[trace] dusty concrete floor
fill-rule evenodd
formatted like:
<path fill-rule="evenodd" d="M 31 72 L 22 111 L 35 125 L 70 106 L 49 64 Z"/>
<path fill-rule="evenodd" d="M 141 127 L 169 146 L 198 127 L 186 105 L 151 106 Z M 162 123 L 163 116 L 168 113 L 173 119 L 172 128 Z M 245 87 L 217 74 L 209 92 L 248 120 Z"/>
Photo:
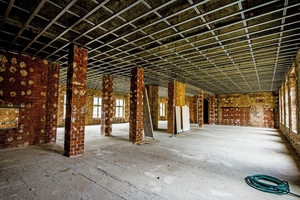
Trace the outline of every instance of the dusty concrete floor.
<path fill-rule="evenodd" d="M 270 175 L 289 182 L 291 191 L 300 195 L 300 160 L 289 144 L 282 137 L 277 130 L 271 129 L 236 127 L 212 125 L 206 125 L 201 130 L 195 123 L 190 127 L 196 131 L 177 138 L 170 138 L 170 134 L 166 133 L 167 122 L 159 122 L 160 131 L 155 131 L 156 140 L 149 139 L 140 145 L 135 145 L 128 141 L 129 124 L 113 124 L 114 137 L 108 137 L 100 136 L 100 126 L 86 126 L 86 140 L 84 157 L 68 158 L 62 155 L 63 151 L 63 128 L 58 128 L 58 140 L 56 144 L 0 151 L 0 199 L 116 199 L 193 199 L 240 199 L 297 199 L 291 196 L 266 193 L 253 189 L 245 183 L 244 178 L 249 175 L 260 174 Z"/>

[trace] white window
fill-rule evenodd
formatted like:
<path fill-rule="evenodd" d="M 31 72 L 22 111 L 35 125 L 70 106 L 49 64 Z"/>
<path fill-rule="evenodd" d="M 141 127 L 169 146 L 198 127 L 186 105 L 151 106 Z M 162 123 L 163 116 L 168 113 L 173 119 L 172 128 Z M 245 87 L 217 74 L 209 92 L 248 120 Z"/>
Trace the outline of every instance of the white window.
<path fill-rule="evenodd" d="M 164 117 L 165 115 L 165 103 L 160 103 L 160 116 Z"/>
<path fill-rule="evenodd" d="M 102 98 L 98 98 L 94 97 L 93 106 L 93 118 L 101 118 L 101 112 Z"/>
<path fill-rule="evenodd" d="M 124 100 L 120 99 L 116 99 L 116 108 L 115 117 L 124 117 L 124 110 L 125 104 Z"/>
<path fill-rule="evenodd" d="M 66 95 L 64 95 L 63 106 L 64 104 L 63 113 L 63 119 L 67 118 L 66 117 L 66 106 L 67 102 L 66 99 Z"/>

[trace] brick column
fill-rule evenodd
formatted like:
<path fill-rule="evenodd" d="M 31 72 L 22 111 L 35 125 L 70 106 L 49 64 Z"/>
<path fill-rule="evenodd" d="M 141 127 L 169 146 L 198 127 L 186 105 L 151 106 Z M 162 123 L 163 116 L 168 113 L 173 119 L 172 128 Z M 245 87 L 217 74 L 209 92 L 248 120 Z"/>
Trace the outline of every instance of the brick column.
<path fill-rule="evenodd" d="M 203 118 L 204 104 L 203 106 L 204 97 L 204 93 L 203 91 L 199 91 L 198 98 L 198 104 L 199 114 L 198 112 L 199 119 L 198 121 L 199 127 L 203 127 L 204 120 Z"/>
<path fill-rule="evenodd" d="M 172 81 L 168 82 L 168 105 L 167 122 L 167 132 L 170 133 L 175 134 L 175 81 Z"/>
<path fill-rule="evenodd" d="M 133 142 L 137 142 L 143 140 L 143 100 L 144 80 L 144 70 L 139 68 L 132 68 L 131 71 L 130 93 L 130 119 L 129 136 L 129 140 Z"/>
<path fill-rule="evenodd" d="M 45 120 L 46 118 L 45 129 L 45 137 L 44 139 L 45 143 L 52 142 L 56 142 L 56 135 L 57 121 L 58 103 L 59 83 L 59 75 L 60 65 L 58 64 L 53 63 L 49 63 L 48 67 L 47 86 L 46 108 L 46 113 Z"/>
<path fill-rule="evenodd" d="M 215 95 L 210 95 L 209 98 L 209 124 L 215 124 Z"/>
<path fill-rule="evenodd" d="M 159 129 L 158 128 L 159 109 L 158 106 L 158 86 L 148 85 L 146 85 L 147 90 L 148 94 L 151 117 L 154 131 L 155 130 Z"/>
<path fill-rule="evenodd" d="M 85 127 L 86 93 L 87 65 L 87 50 L 81 49 L 73 45 L 70 45 L 69 52 L 69 59 L 67 77 L 67 99 L 66 108 L 65 131 L 64 154 L 69 157 L 80 155 L 84 153 L 84 133 Z"/>
<path fill-rule="evenodd" d="M 195 106 L 197 97 L 193 96 L 191 98 L 190 96 L 190 101 L 189 105 L 191 106 L 189 108 L 190 112 L 189 110 L 190 114 L 190 123 L 195 123 Z"/>
<path fill-rule="evenodd" d="M 113 76 L 109 75 L 105 75 L 107 76 L 103 76 L 102 83 L 102 105 L 101 124 L 101 134 L 106 134 L 104 135 L 108 136 L 112 135 L 112 128 L 113 108 L 113 102 Z"/>

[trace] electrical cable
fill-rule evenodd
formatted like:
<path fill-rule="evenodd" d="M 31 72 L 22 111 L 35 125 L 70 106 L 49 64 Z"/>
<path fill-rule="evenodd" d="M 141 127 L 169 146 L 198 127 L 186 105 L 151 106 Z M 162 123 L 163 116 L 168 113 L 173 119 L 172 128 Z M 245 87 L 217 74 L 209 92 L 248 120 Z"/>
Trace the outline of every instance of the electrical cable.
<path fill-rule="evenodd" d="M 295 194 L 290 192 L 289 186 L 288 182 L 284 181 L 281 180 L 274 177 L 269 176 L 265 175 L 255 175 L 251 176 L 247 176 L 245 179 L 246 183 L 250 186 L 258 190 L 265 192 L 272 193 L 280 195 L 289 194 L 297 197 L 300 198 L 300 195 Z M 268 184 L 266 183 L 267 181 L 272 183 L 274 184 Z M 266 182 L 261 182 L 261 181 L 265 181 Z"/>

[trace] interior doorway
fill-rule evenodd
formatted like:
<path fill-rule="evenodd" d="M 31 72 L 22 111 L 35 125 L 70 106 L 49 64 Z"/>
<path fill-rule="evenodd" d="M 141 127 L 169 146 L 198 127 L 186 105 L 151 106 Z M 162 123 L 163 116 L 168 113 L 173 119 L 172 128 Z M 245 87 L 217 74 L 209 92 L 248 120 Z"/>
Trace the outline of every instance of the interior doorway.
<path fill-rule="evenodd" d="M 203 112 L 204 116 L 203 115 L 204 118 L 204 124 L 208 124 L 209 122 L 209 104 L 208 100 L 204 98 L 204 114 Z"/>

